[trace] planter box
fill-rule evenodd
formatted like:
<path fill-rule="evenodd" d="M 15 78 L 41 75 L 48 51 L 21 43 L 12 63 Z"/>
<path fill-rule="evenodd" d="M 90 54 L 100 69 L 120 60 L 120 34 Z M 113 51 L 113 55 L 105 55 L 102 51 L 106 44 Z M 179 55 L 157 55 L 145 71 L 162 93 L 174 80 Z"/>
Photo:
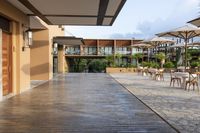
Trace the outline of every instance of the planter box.
<path fill-rule="evenodd" d="M 137 68 L 119 68 L 107 67 L 106 69 L 106 73 L 133 73 L 137 72 Z"/>

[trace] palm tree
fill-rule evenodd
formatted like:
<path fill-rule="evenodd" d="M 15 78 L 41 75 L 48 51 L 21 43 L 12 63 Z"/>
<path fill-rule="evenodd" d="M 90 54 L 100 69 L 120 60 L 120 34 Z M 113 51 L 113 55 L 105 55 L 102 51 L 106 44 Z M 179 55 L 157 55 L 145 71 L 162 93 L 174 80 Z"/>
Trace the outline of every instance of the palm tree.
<path fill-rule="evenodd" d="M 136 59 L 136 65 L 137 67 L 139 63 L 139 59 L 143 58 L 143 54 L 141 53 L 137 53 L 131 56 L 133 57 L 131 58 Z"/>
<path fill-rule="evenodd" d="M 118 53 L 115 55 L 115 57 L 118 61 L 118 66 L 120 66 L 120 59 L 122 58 L 122 54 Z"/>
<path fill-rule="evenodd" d="M 107 57 L 106 55 L 106 60 L 107 62 L 109 67 L 112 65 L 114 65 L 114 56 L 112 55 L 108 55 Z"/>
<path fill-rule="evenodd" d="M 165 53 L 161 52 L 157 54 L 156 53 L 156 57 L 159 61 L 160 60 L 161 67 L 162 69 L 165 62 L 165 57 L 166 59 Z"/>

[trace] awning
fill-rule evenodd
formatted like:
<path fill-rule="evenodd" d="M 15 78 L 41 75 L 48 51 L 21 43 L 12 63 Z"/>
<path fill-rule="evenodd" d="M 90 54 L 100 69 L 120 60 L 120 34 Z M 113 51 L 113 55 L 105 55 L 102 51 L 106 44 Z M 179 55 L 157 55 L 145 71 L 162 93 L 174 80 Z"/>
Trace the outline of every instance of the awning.
<path fill-rule="evenodd" d="M 198 18 L 197 18 L 188 22 L 189 23 L 190 23 L 198 27 L 200 27 L 200 17 Z"/>
<path fill-rule="evenodd" d="M 91 26 L 97 25 L 101 25 L 108 26 L 113 24 L 115 20 L 122 8 L 126 1 L 127 0 L 6 0 L 16 7 L 22 11 L 26 14 L 32 16 L 37 16 L 45 22 L 50 25 L 93 25 Z"/>
<path fill-rule="evenodd" d="M 53 42 L 59 44 L 59 45 L 74 46 L 78 46 L 84 44 L 83 39 L 83 38 L 70 37 L 62 36 L 58 36 L 53 38 Z"/>
<path fill-rule="evenodd" d="M 30 16 L 29 20 L 30 18 L 30 29 L 35 30 L 43 29 L 47 29 L 47 27 L 42 24 L 39 19 L 35 16 Z"/>

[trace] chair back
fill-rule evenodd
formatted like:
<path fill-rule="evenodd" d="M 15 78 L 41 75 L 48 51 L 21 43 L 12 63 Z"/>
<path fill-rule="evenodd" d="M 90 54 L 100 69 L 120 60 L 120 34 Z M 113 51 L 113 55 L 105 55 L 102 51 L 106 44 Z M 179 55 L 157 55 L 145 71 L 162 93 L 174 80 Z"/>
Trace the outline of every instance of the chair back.
<path fill-rule="evenodd" d="M 198 75 L 196 74 L 194 74 L 190 72 L 189 75 L 189 81 L 192 82 L 197 81 L 198 83 Z"/>
<path fill-rule="evenodd" d="M 175 77 L 174 73 L 175 71 L 174 70 L 170 70 L 170 76 L 171 78 Z"/>

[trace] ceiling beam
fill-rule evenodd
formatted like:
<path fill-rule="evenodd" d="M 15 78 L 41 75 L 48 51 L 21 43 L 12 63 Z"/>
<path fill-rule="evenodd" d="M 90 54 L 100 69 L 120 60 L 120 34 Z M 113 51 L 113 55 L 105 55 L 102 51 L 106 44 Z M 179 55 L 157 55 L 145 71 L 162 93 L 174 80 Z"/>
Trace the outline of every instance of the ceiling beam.
<path fill-rule="evenodd" d="M 115 20 L 119 14 L 121 10 L 126 2 L 126 0 L 121 0 L 121 2 L 118 7 L 116 12 L 115 13 L 115 14 L 110 24 L 110 25 L 114 25 L 113 24 Z"/>
<path fill-rule="evenodd" d="M 109 2 L 109 0 L 100 0 L 98 14 L 97 21 L 97 25 L 102 25 L 103 23 L 104 18 L 106 13 Z"/>
<path fill-rule="evenodd" d="M 17 0 L 21 3 L 27 8 L 34 13 L 34 15 L 39 17 L 40 18 L 49 25 L 52 25 L 52 23 L 38 10 L 27 0 Z"/>
<path fill-rule="evenodd" d="M 84 17 L 89 18 L 96 18 L 99 16 L 93 15 L 66 15 L 52 14 L 43 14 L 43 16 L 48 17 L 82 17 L 86 18 Z M 112 18 L 115 16 L 104 16 L 107 18 Z M 33 14 L 27 14 L 30 16 L 36 16 Z"/>

